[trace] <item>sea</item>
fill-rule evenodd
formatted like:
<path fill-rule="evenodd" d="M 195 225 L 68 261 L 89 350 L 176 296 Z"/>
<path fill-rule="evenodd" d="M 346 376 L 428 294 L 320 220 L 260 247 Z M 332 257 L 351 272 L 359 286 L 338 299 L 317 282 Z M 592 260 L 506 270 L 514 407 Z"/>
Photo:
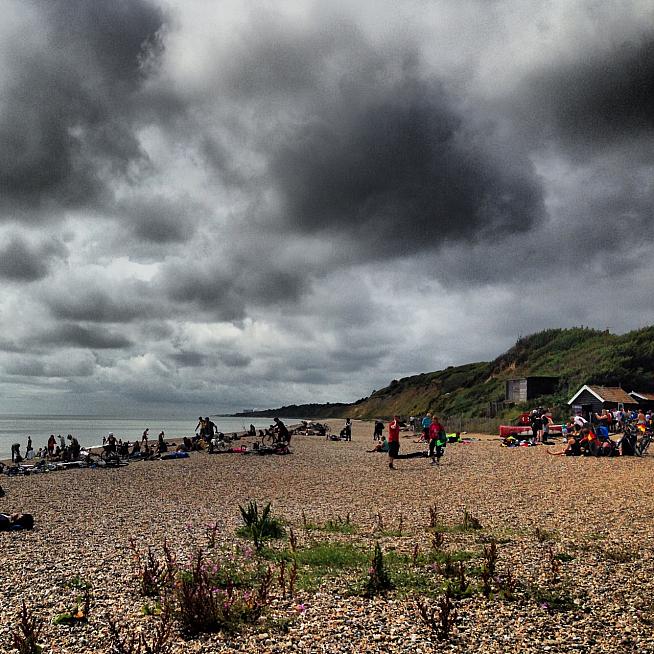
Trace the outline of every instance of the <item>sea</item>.
<path fill-rule="evenodd" d="M 24 457 L 27 441 L 27 435 L 31 435 L 34 451 L 46 445 L 50 434 L 66 436 L 70 434 L 76 437 L 82 447 L 102 446 L 102 439 L 112 432 L 116 438 L 129 441 L 140 440 L 145 429 L 149 427 L 149 440 L 155 440 L 163 429 L 166 438 L 180 438 L 193 435 L 198 421 L 196 416 L 165 419 L 148 417 L 134 418 L 103 416 L 72 416 L 50 415 L 32 416 L 0 415 L 0 460 L 11 458 L 11 445 L 18 442 L 21 446 L 20 452 Z M 273 423 L 272 418 L 234 417 L 212 416 L 212 420 L 223 433 L 241 432 L 248 429 L 251 423 L 259 430 Z M 288 419 L 281 418 L 288 425 L 299 423 L 298 418 Z"/>

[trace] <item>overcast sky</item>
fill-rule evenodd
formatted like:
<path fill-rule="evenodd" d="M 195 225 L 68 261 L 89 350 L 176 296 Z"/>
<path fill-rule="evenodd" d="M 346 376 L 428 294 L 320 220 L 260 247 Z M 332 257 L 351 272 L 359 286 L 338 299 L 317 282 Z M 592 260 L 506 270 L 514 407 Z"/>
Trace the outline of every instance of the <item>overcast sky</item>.
<path fill-rule="evenodd" d="M 309 402 L 352 401 L 403 376 L 498 356 L 520 336 L 549 327 L 585 325 L 622 332 L 654 322 L 654 229 L 654 4 L 649 0 L 602 1 L 538 0 L 342 0 L 257 2 L 242 0 L 0 0 L 0 412 L 9 413 L 195 414 Z"/>

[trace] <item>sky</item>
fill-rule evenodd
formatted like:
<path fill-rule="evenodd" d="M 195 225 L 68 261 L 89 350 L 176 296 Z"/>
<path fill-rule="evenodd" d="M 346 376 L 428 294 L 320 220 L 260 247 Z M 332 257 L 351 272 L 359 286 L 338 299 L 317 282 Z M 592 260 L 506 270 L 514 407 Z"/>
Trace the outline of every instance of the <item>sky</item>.
<path fill-rule="evenodd" d="M 654 4 L 649 0 L 501 0 L 275 0 L 0 0 L 0 379 L 0 412 L 26 414 L 205 414 L 296 403 L 354 401 L 400 377 L 498 356 L 522 336 L 547 328 L 585 325 L 620 333 L 654 323 L 654 229 Z"/>

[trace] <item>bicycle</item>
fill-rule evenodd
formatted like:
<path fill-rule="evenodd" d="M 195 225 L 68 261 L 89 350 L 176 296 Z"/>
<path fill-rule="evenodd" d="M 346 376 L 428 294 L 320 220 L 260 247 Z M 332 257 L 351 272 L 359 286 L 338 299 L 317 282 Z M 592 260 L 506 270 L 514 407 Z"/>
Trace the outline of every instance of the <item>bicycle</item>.
<path fill-rule="evenodd" d="M 653 439 L 653 435 L 651 431 L 647 430 L 642 437 L 638 442 L 636 448 L 636 452 L 638 456 L 644 456 L 648 450 L 649 446 Z"/>
<path fill-rule="evenodd" d="M 287 444 L 287 439 L 277 433 L 269 431 L 263 433 L 261 440 L 261 445 L 265 447 L 276 447 Z"/>

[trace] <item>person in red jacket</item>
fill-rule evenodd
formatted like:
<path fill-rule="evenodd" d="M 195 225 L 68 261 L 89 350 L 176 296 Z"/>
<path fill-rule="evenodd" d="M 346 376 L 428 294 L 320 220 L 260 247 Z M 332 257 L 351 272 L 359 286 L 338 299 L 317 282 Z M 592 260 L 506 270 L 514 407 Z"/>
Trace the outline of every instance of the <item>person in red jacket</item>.
<path fill-rule="evenodd" d="M 394 416 L 393 420 L 389 423 L 388 428 L 389 435 L 388 440 L 389 466 L 390 469 L 395 469 L 393 464 L 399 453 L 400 442 L 399 438 L 400 430 L 400 424 L 397 416 Z"/>
<path fill-rule="evenodd" d="M 429 428 L 429 455 L 432 460 L 432 464 L 436 464 L 443 455 L 445 446 L 447 442 L 447 437 L 445 433 L 445 429 L 442 425 L 437 417 L 433 415 L 432 422 Z"/>

